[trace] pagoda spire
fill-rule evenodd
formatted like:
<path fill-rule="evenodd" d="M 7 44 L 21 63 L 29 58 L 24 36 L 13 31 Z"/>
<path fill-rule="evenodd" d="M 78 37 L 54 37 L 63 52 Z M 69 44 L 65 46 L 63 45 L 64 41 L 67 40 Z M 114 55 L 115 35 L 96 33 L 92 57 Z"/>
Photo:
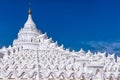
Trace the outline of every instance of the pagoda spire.
<path fill-rule="evenodd" d="M 28 10 L 28 18 L 25 24 L 26 25 L 35 25 L 34 21 L 32 19 L 32 11 L 30 7 Z"/>
<path fill-rule="evenodd" d="M 28 13 L 28 15 L 32 15 L 32 11 L 31 8 L 29 8 Z"/>

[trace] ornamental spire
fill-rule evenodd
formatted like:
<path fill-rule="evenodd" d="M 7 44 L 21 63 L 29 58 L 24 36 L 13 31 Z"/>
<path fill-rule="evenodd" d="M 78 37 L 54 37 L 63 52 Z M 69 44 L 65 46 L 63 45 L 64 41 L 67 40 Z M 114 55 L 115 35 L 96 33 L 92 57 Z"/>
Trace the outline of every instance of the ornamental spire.
<path fill-rule="evenodd" d="M 32 15 L 32 11 L 29 7 L 28 14 L 31 15 Z"/>
<path fill-rule="evenodd" d="M 30 8 L 28 9 L 28 18 L 26 22 L 25 25 L 30 25 L 33 26 L 33 25 L 35 26 L 35 24 L 34 21 L 32 20 L 32 10 Z M 29 27 L 31 27 L 29 26 Z M 27 26 L 28 27 L 28 26 Z"/>

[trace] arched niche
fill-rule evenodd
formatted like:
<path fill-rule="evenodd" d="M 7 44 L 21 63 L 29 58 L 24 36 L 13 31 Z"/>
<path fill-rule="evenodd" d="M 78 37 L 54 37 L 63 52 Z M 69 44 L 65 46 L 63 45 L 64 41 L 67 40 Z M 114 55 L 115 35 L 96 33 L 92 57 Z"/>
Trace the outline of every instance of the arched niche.
<path fill-rule="evenodd" d="M 85 76 L 83 74 L 80 79 L 81 80 L 86 80 Z"/>
<path fill-rule="evenodd" d="M 109 80 L 114 80 L 112 76 L 110 76 Z"/>

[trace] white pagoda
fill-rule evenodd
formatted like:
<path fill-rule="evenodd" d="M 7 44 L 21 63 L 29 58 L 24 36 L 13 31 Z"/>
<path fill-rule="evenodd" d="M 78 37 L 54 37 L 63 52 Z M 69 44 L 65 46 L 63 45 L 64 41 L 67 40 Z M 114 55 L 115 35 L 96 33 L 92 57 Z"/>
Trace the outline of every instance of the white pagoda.
<path fill-rule="evenodd" d="M 62 46 L 64 45 L 58 46 L 57 42 L 55 42 L 51 39 L 53 38 L 48 38 L 46 33 L 42 33 L 36 28 L 36 24 L 33 22 L 32 17 L 32 12 L 29 8 L 28 14 L 28 18 L 23 28 L 19 31 L 18 36 L 18 38 L 13 41 L 13 45 L 8 47 L 9 48 L 4 47 L 1 49 L 0 50 L 0 57 L 1 55 L 0 62 L 0 80 L 120 80 L 120 59 L 118 56 L 116 60 L 113 53 L 112 55 L 109 54 L 106 58 L 106 53 L 96 52 L 98 53 L 92 53 L 91 51 L 85 52 L 85 51 L 81 49 L 81 50 L 77 52 L 73 51 L 69 51 L 69 49 L 66 49 Z"/>

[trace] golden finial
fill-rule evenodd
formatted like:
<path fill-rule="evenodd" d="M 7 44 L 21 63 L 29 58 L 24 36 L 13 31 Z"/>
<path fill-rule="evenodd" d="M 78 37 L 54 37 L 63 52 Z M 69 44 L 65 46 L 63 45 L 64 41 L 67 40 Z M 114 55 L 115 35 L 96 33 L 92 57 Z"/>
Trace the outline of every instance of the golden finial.
<path fill-rule="evenodd" d="M 32 15 L 32 11 L 30 7 L 31 7 L 31 4 L 29 0 L 28 5 L 29 8 L 28 13 L 30 15 Z"/>
<path fill-rule="evenodd" d="M 29 7 L 28 14 L 31 15 L 32 15 L 32 11 Z"/>

